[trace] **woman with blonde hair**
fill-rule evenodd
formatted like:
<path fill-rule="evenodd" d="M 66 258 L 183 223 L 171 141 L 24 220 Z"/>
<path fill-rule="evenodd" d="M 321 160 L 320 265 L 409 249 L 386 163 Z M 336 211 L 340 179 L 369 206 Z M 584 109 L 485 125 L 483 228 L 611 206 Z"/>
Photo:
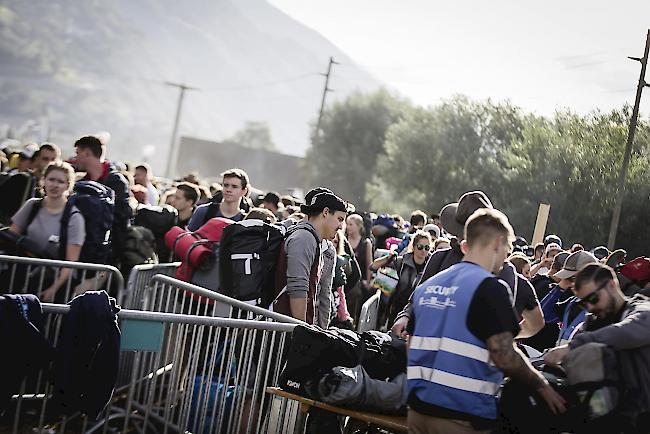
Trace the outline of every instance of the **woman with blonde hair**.
<path fill-rule="evenodd" d="M 41 256 L 69 261 L 78 261 L 85 238 L 85 223 L 81 212 L 75 207 L 71 207 L 67 231 L 66 245 L 62 249 L 59 244 L 61 232 L 61 226 L 60 222 L 70 194 L 74 185 L 75 175 L 73 168 L 67 162 L 51 162 L 44 171 L 44 197 L 40 199 L 30 199 L 13 215 L 10 231 L 24 236 L 39 248 Z M 70 276 L 71 269 L 64 268 L 53 282 L 41 293 L 39 298 L 44 302 L 52 302 L 60 289 Z M 68 294 L 63 297 L 67 298 Z"/>

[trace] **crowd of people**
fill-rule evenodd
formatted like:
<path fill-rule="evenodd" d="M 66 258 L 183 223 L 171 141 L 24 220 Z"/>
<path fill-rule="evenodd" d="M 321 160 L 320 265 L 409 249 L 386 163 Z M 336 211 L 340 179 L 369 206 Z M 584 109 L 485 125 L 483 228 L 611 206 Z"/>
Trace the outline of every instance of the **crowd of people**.
<path fill-rule="evenodd" d="M 121 254 L 134 218 L 142 207 L 161 206 L 174 210 L 176 226 L 194 232 L 215 216 L 236 221 L 253 219 L 290 228 L 283 247 L 287 257 L 285 287 L 274 302 L 273 310 L 324 328 L 332 326 L 352 328 L 359 318 L 363 303 L 377 291 L 376 274 L 393 275 L 395 283 L 382 291 L 378 327 L 408 341 L 408 429 L 415 433 L 488 432 L 495 427 L 499 409 L 496 396 L 505 375 L 524 384 L 557 415 L 566 411 L 567 401 L 529 360 L 536 355 L 548 366 L 559 366 L 587 344 L 600 343 L 613 349 L 617 355 L 621 392 L 617 408 L 591 425 L 592 433 L 607 427 L 608 432 L 646 432 L 650 423 L 650 304 L 650 279 L 624 272 L 628 259 L 624 250 L 610 251 L 601 245 L 590 249 L 576 243 L 569 248 L 559 235 L 550 235 L 534 246 L 515 234 L 506 216 L 494 207 L 485 192 L 470 191 L 435 214 L 416 210 L 406 219 L 396 214 L 377 214 L 361 211 L 326 187 L 314 188 L 302 198 L 271 192 L 254 193 L 246 171 L 234 168 L 221 173 L 221 183 L 204 183 L 193 173 L 175 181 L 160 182 L 146 163 L 130 166 L 107 159 L 107 147 L 100 137 L 86 136 L 74 142 L 75 155 L 63 162 L 60 149 L 55 144 L 29 145 L 5 158 L 3 172 L 28 174 L 32 181 L 28 197 L 7 223 L 10 231 L 30 239 L 44 257 L 84 262 L 85 248 L 98 221 L 88 219 L 78 203 L 68 206 L 67 201 L 78 183 L 91 180 L 112 190 L 115 199 L 110 224 L 111 251 L 106 254 L 106 263 L 123 266 Z M 42 301 L 51 301 L 67 277 L 63 272 L 42 294 Z"/>

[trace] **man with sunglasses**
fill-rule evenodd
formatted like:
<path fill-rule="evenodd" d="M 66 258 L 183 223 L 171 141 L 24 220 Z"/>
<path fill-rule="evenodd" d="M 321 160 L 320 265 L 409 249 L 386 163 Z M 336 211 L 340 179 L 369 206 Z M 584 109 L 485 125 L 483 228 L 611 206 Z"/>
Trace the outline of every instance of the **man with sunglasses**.
<path fill-rule="evenodd" d="M 560 324 L 559 336 L 555 345 L 561 345 L 568 342 L 584 320 L 586 313 L 585 309 L 579 304 L 577 299 L 573 294 L 571 290 L 573 288 L 575 277 L 578 271 L 590 264 L 598 262 L 597 258 L 589 252 L 583 251 L 577 251 L 567 256 L 561 270 L 554 274 L 553 279 L 559 282 L 541 301 L 541 305 L 543 310 L 546 324 L 551 324 L 555 323 Z"/>
<path fill-rule="evenodd" d="M 625 389 L 621 395 L 621 400 L 615 413 L 638 429 L 630 432 L 647 432 L 650 422 L 650 299 L 640 294 L 628 299 L 621 290 L 619 282 L 613 269 L 601 263 L 595 263 L 586 266 L 575 275 L 574 292 L 580 304 L 589 311 L 583 324 L 570 342 L 550 350 L 543 358 L 548 365 L 559 365 L 569 352 L 588 343 L 600 343 L 611 347 L 617 354 L 619 372 Z"/>

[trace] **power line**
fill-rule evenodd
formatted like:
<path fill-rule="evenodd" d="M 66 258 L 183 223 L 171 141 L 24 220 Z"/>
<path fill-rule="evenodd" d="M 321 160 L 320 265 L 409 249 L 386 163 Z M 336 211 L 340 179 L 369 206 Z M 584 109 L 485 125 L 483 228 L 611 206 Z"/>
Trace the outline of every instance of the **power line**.
<path fill-rule="evenodd" d="M 322 74 L 314 72 L 308 73 L 297 76 L 279 80 L 262 83 L 258 84 L 237 86 L 221 88 L 204 89 L 208 92 L 217 92 L 226 91 L 255 89 L 257 88 L 269 86 L 286 83 L 298 81 L 306 78 L 313 77 L 317 76 Z"/>

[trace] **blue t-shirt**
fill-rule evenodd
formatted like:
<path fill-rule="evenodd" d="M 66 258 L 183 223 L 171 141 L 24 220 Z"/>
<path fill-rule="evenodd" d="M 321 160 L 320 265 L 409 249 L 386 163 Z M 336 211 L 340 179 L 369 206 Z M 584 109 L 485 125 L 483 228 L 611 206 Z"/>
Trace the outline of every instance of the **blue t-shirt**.
<path fill-rule="evenodd" d="M 206 221 L 206 216 L 210 203 L 209 203 L 198 206 L 192 216 L 188 224 L 188 230 L 193 232 L 199 229 Z M 237 222 L 243 220 L 244 216 L 243 212 L 241 210 L 234 216 L 228 217 L 224 216 L 221 212 L 220 207 L 218 207 L 216 215 L 213 217 L 221 217 L 228 218 L 232 220 Z"/>

